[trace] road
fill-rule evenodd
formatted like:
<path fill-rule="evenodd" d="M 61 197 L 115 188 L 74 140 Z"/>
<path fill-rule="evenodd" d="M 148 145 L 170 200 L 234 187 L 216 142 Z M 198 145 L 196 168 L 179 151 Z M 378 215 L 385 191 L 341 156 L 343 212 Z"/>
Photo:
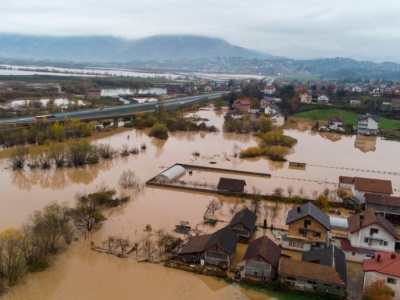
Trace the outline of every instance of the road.
<path fill-rule="evenodd" d="M 49 121 L 63 120 L 66 118 L 71 119 L 90 120 L 122 117 L 127 116 L 131 116 L 134 114 L 141 112 L 146 112 L 155 111 L 159 104 L 159 102 L 147 102 L 149 103 L 129 104 L 101 109 L 82 110 L 73 112 L 60 113 L 54 114 L 54 118 Z M 219 92 L 217 93 L 204 94 L 196 96 L 191 96 L 167 100 L 163 102 L 164 109 L 168 110 L 184 106 L 192 105 L 192 104 L 206 101 L 220 98 L 223 93 Z M 25 118 L 0 119 L 0 125 L 8 125 L 19 124 L 23 125 L 32 123 L 35 119 L 35 117 L 28 117 Z"/>

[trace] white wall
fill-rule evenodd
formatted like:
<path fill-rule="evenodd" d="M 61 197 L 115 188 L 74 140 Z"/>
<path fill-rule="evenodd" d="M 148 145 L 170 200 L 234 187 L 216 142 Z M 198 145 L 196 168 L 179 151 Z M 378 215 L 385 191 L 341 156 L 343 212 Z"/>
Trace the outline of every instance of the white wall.
<path fill-rule="evenodd" d="M 393 236 L 387 232 L 387 231 L 377 224 L 373 224 L 362 229 L 357 232 L 349 234 L 349 238 L 352 246 L 354 247 L 358 247 L 366 249 L 382 251 L 386 252 L 390 252 L 394 251 L 395 247 L 395 240 Z M 381 245 L 379 240 L 371 240 L 371 246 L 369 243 L 365 243 L 364 240 L 365 238 L 369 238 L 370 234 L 370 228 L 375 228 L 380 231 L 372 236 L 381 238 L 387 242 L 387 246 Z"/>

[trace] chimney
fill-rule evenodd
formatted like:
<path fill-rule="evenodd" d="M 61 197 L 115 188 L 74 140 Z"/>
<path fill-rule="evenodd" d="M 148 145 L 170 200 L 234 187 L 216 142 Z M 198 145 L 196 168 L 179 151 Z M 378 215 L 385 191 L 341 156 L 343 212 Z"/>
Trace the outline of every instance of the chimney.
<path fill-rule="evenodd" d="M 381 254 L 378 254 L 377 257 L 377 262 L 380 262 L 381 260 Z"/>
<path fill-rule="evenodd" d="M 396 257 L 396 253 L 391 253 L 391 259 L 395 259 Z"/>

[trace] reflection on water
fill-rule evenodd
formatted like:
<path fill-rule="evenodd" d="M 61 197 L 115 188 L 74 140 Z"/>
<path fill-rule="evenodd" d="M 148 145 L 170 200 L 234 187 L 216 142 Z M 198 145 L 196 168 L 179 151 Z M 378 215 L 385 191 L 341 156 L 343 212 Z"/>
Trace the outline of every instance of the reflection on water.
<path fill-rule="evenodd" d="M 369 151 L 374 152 L 376 149 L 376 143 L 377 137 L 375 136 L 371 136 L 357 135 L 354 143 L 354 147 L 360 150 L 364 153 L 369 152 Z"/>
<path fill-rule="evenodd" d="M 318 134 L 322 137 L 327 139 L 333 142 L 339 141 L 342 137 L 342 135 L 337 133 L 331 132 L 318 132 Z"/>

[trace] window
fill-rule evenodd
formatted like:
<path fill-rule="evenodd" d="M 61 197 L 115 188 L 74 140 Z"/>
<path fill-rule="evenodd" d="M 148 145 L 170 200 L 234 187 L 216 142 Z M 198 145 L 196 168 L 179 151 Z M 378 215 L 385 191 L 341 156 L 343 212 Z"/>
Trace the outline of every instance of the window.
<path fill-rule="evenodd" d="M 371 228 L 370 231 L 370 235 L 372 235 L 376 233 L 377 235 L 379 231 L 380 230 L 373 228 Z"/>
<path fill-rule="evenodd" d="M 387 279 L 387 283 L 392 284 L 396 284 L 396 280 L 397 279 L 388 277 Z"/>
<path fill-rule="evenodd" d="M 352 256 L 355 256 L 356 253 L 354 252 L 352 252 Z"/>
<path fill-rule="evenodd" d="M 308 225 L 309 227 L 311 224 L 311 220 L 304 220 L 304 226 L 306 229 Z"/>
<path fill-rule="evenodd" d="M 321 237 L 321 233 L 319 232 L 314 232 L 313 235 L 315 237 Z"/>
<path fill-rule="evenodd" d="M 383 246 L 381 245 L 386 246 L 388 245 L 388 242 L 386 241 L 380 241 L 380 245 Z"/>
<path fill-rule="evenodd" d="M 299 235 L 304 236 L 302 237 L 306 237 L 306 230 L 305 229 L 301 229 L 300 227 L 299 231 Z"/>

